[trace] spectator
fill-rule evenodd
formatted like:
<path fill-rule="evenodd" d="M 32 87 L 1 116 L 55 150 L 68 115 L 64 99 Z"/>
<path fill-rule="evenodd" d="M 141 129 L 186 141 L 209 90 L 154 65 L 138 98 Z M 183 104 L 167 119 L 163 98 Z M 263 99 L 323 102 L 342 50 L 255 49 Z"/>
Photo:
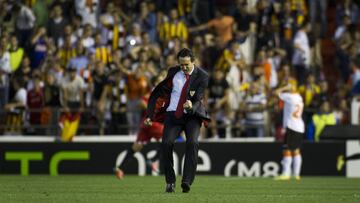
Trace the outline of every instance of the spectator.
<path fill-rule="evenodd" d="M 46 0 L 36 0 L 35 4 L 32 7 L 32 9 L 36 19 L 35 25 L 38 27 L 42 26 L 46 26 L 48 22 L 48 15 L 49 17 L 48 6 L 49 6 Z"/>
<path fill-rule="evenodd" d="M 132 25 L 131 32 L 125 39 L 126 47 L 126 53 L 130 53 L 133 48 L 138 45 L 142 44 L 141 29 L 140 25 L 136 23 L 135 23 Z"/>
<path fill-rule="evenodd" d="M 290 65 L 286 63 L 284 63 L 281 68 L 280 71 L 281 71 L 279 75 L 279 87 L 286 86 L 287 84 L 291 84 L 297 87 L 297 81 L 293 75 L 292 76 Z"/>
<path fill-rule="evenodd" d="M 157 38 L 156 34 L 157 34 L 156 24 L 157 22 L 157 17 L 153 9 L 153 3 L 147 2 L 141 2 L 140 5 L 140 11 L 139 22 L 138 22 L 143 29 L 143 31 L 147 33 L 149 36 L 150 42 L 155 42 Z"/>
<path fill-rule="evenodd" d="M 202 65 L 204 56 L 203 55 L 204 52 L 206 47 L 205 48 L 204 40 L 203 36 L 195 36 L 192 42 L 192 47 L 193 53 L 197 56 L 199 57 L 197 59 L 197 63 L 200 67 L 204 67 Z"/>
<path fill-rule="evenodd" d="M 68 26 L 68 20 L 63 16 L 63 12 L 61 7 L 59 6 L 61 5 L 57 5 L 53 8 L 52 12 L 51 17 L 48 23 L 47 27 L 48 35 L 53 41 L 53 42 L 58 43 L 59 39 L 65 34 L 64 31 L 67 24 Z"/>
<path fill-rule="evenodd" d="M 93 109 L 95 109 L 95 115 L 96 115 L 99 126 L 99 134 L 104 136 L 105 132 L 105 119 L 106 101 L 108 89 L 109 87 L 108 74 L 105 73 L 105 64 L 101 61 L 97 61 L 96 64 L 95 69 L 91 75 L 92 75 L 93 88 L 94 91 L 92 95 L 93 96 L 92 101 L 93 105 Z"/>
<path fill-rule="evenodd" d="M 164 62 L 161 66 L 162 71 L 163 70 L 176 65 L 176 56 L 173 54 L 168 54 L 165 58 Z"/>
<path fill-rule="evenodd" d="M 358 53 L 358 47 L 360 46 L 359 42 L 360 38 L 360 34 L 357 30 L 356 25 L 354 24 L 348 24 L 339 37 L 336 41 L 337 43 L 337 48 L 336 52 L 337 60 L 337 65 L 340 70 L 340 71 L 343 81 L 347 82 L 351 73 L 351 66 L 350 68 L 351 59 L 355 57 Z"/>
<path fill-rule="evenodd" d="M 340 102 L 335 103 L 334 110 L 335 117 L 336 119 L 336 123 L 342 125 L 346 125 L 350 124 L 350 116 L 351 118 L 350 112 L 351 114 L 350 109 L 348 103 L 346 99 L 341 99 Z"/>
<path fill-rule="evenodd" d="M 22 48 L 26 46 L 26 41 L 27 43 L 30 36 L 31 36 L 35 25 L 36 18 L 33 12 L 29 7 L 25 5 L 20 3 L 16 3 L 14 6 L 14 10 L 17 14 L 16 23 L 16 30 L 17 36 L 19 40 L 19 44 Z"/>
<path fill-rule="evenodd" d="M 312 141 L 319 142 L 321 133 L 326 125 L 334 125 L 336 124 L 336 120 L 334 112 L 331 109 L 329 101 L 324 101 L 321 105 L 320 111 L 312 116 L 312 121 L 309 125 L 308 128 L 307 139 Z"/>
<path fill-rule="evenodd" d="M 78 108 L 83 107 L 84 102 L 83 101 L 83 97 L 81 92 L 83 91 L 84 83 L 83 79 L 79 76 L 76 73 L 76 68 L 72 67 L 68 67 L 68 75 L 64 77 L 61 85 L 62 93 L 62 102 L 61 102 L 64 107 L 71 108 L 80 109 Z"/>
<path fill-rule="evenodd" d="M 76 68 L 78 74 L 80 74 L 81 70 L 87 68 L 85 67 L 89 64 L 89 60 L 87 56 L 86 55 L 86 51 L 84 46 L 82 42 L 78 42 L 76 46 L 76 57 L 72 58 L 67 66 Z"/>
<path fill-rule="evenodd" d="M 78 38 L 81 38 L 83 34 L 84 31 L 82 23 L 82 16 L 80 15 L 74 15 L 71 20 L 71 24 L 73 28 L 75 36 Z"/>
<path fill-rule="evenodd" d="M 125 135 L 129 134 L 127 118 L 126 116 L 127 108 L 126 109 L 128 99 L 127 92 L 128 86 L 127 88 L 127 83 L 125 75 L 120 71 L 119 67 L 121 62 L 119 55 L 118 56 L 119 51 L 115 51 L 112 56 L 113 56 L 114 67 L 110 73 L 111 77 L 109 78 L 110 88 L 107 89 L 107 93 L 111 100 L 111 116 L 112 118 L 110 124 L 110 134 Z"/>
<path fill-rule="evenodd" d="M 315 109 L 319 109 L 321 104 L 324 102 L 322 101 L 330 101 L 331 97 L 330 93 L 329 95 L 329 91 L 328 82 L 324 80 L 322 81 L 320 81 L 319 88 L 319 93 L 314 95 L 314 96 L 309 107 L 310 108 Z"/>
<path fill-rule="evenodd" d="M 92 28 L 90 24 L 85 24 L 84 27 L 83 35 L 79 38 L 81 38 L 81 41 L 83 45 L 86 49 L 89 49 L 93 47 L 95 43 L 95 41 L 93 37 L 93 26 Z"/>
<path fill-rule="evenodd" d="M 232 36 L 233 29 L 234 19 L 232 16 L 224 15 L 223 11 L 217 10 L 216 10 L 215 14 L 215 18 L 206 23 L 189 29 L 189 32 L 193 32 L 200 31 L 206 29 L 214 29 L 215 34 L 216 38 L 216 43 L 219 47 L 224 48 L 232 39 L 233 34 Z"/>
<path fill-rule="evenodd" d="M 44 98 L 45 108 L 41 116 L 41 124 L 46 125 L 45 130 L 46 135 L 57 135 L 57 132 L 55 127 L 58 121 L 60 114 L 59 115 L 60 99 L 60 89 L 58 85 L 56 83 L 55 77 L 50 73 L 48 74 L 47 74 L 44 88 L 43 93 L 44 91 Z"/>
<path fill-rule="evenodd" d="M 283 10 L 280 13 L 278 18 L 280 19 L 279 25 L 280 27 L 280 32 L 281 46 L 287 53 L 287 57 L 288 61 L 291 61 L 291 58 L 293 54 L 293 37 L 295 36 L 295 32 L 297 28 L 297 21 L 296 21 L 298 14 L 296 13 L 294 14 L 291 9 L 291 3 L 288 1 L 286 1 L 283 6 Z"/>
<path fill-rule="evenodd" d="M 255 19 L 253 18 L 256 16 L 251 15 L 247 7 L 247 1 L 245 0 L 237 0 L 236 3 L 236 9 L 233 15 L 234 20 L 235 18 L 236 32 L 236 39 L 239 43 L 240 42 L 244 41 L 244 38 L 246 38 L 250 30 L 250 24 L 254 23 Z"/>
<path fill-rule="evenodd" d="M 98 32 L 95 36 L 95 40 L 94 47 L 91 49 L 95 49 L 92 51 L 95 52 L 95 56 L 97 60 L 99 60 L 106 65 L 107 65 L 110 60 L 110 55 L 111 53 L 109 49 L 102 43 L 101 38 L 101 34 L 99 33 Z"/>
<path fill-rule="evenodd" d="M 272 48 L 268 48 L 266 51 L 265 55 L 265 59 L 263 63 L 265 75 L 268 83 L 269 83 L 270 88 L 274 89 L 275 88 L 278 86 L 278 75 L 277 70 L 279 69 L 279 65 L 281 62 L 281 57 L 277 55 L 278 51 L 277 53 L 276 50 Z"/>
<path fill-rule="evenodd" d="M 309 40 L 307 34 L 310 30 L 309 24 L 305 22 L 301 25 L 301 26 L 299 30 L 297 32 L 294 38 L 294 52 L 292 58 L 292 64 L 296 72 L 296 77 L 300 85 L 304 84 L 304 80 L 309 70 L 310 60 L 310 47 Z"/>
<path fill-rule="evenodd" d="M 71 59 L 76 57 L 76 48 L 73 47 L 71 40 L 71 36 L 67 35 L 69 36 L 65 36 L 65 39 L 62 46 L 59 49 L 57 53 L 58 56 L 60 61 L 60 64 L 64 67 L 68 66 L 69 63 Z"/>
<path fill-rule="evenodd" d="M 178 4 L 177 6 L 178 12 L 180 17 L 186 19 L 187 21 L 191 21 L 192 20 L 193 6 L 194 1 L 192 0 L 180 0 L 176 3 Z"/>
<path fill-rule="evenodd" d="M 47 35 L 47 31 L 45 27 L 39 27 L 34 35 L 31 40 L 32 49 L 31 58 L 31 65 L 32 69 L 40 68 L 39 67 L 39 66 L 45 58 L 47 53 L 49 43 Z"/>
<path fill-rule="evenodd" d="M 232 113 L 231 117 L 235 117 L 239 110 L 239 104 L 243 102 L 245 95 L 246 92 L 249 88 L 249 86 L 252 80 L 252 76 L 248 69 L 248 67 L 245 63 L 245 62 L 241 60 L 237 62 L 239 63 L 232 63 L 230 69 L 229 73 L 227 74 L 226 78 L 229 84 L 230 89 L 229 98 L 229 102 L 231 107 Z"/>
<path fill-rule="evenodd" d="M 320 93 L 320 88 L 315 82 L 315 76 L 312 74 L 308 74 L 306 81 L 307 82 L 303 85 L 299 86 L 299 92 L 300 94 L 303 98 L 305 107 L 309 107 L 313 101 L 313 98 Z"/>
<path fill-rule="evenodd" d="M 207 101 L 208 108 L 207 109 L 211 110 L 210 115 L 212 119 L 211 126 L 211 137 L 214 138 L 219 138 L 219 137 L 223 138 L 227 137 L 227 138 L 231 137 L 229 130 L 230 124 L 230 111 L 229 94 L 230 92 L 229 85 L 225 78 L 225 74 L 220 70 L 213 71 L 213 73 L 209 81 L 208 88 L 205 92 L 205 97 Z"/>
<path fill-rule="evenodd" d="M 30 127 L 27 132 L 28 133 L 35 135 L 39 135 L 44 133 L 40 125 L 42 124 L 41 121 L 41 113 L 45 103 L 44 97 L 43 90 L 41 86 L 41 80 L 39 75 L 35 75 L 37 76 L 33 76 L 33 88 L 29 89 L 31 90 L 27 92 L 27 100 L 26 98 L 29 115 L 29 121 Z"/>
<path fill-rule="evenodd" d="M 115 7 L 114 3 L 110 1 L 110 2 L 107 3 L 105 12 L 100 16 L 100 20 L 101 26 L 107 27 L 109 26 L 113 26 L 115 23 L 114 15 L 113 14 L 115 11 Z"/>
<path fill-rule="evenodd" d="M 98 17 L 100 10 L 99 0 L 75 0 L 75 7 L 76 13 L 82 17 L 82 24 L 84 25 L 89 24 L 93 27 L 91 28 L 96 28 L 98 24 Z"/>
<path fill-rule="evenodd" d="M 5 30 L 9 32 L 14 32 L 16 25 L 16 15 L 13 11 L 14 9 L 10 2 L 6 1 L 2 1 L 1 5 L 0 6 L 0 18 L 1 32 L 2 32 Z M 2 34 L 4 33 L 0 33 Z"/>
<path fill-rule="evenodd" d="M 130 130 L 130 135 L 135 135 L 138 131 L 141 118 L 141 99 L 144 94 L 148 91 L 148 83 L 146 78 L 144 74 L 144 69 L 142 68 L 138 68 L 134 70 L 134 72 L 128 70 L 123 66 L 125 65 L 120 65 L 119 67 L 123 73 L 127 75 L 128 86 L 128 90 L 127 94 L 128 98 L 127 105 L 127 118 Z"/>
<path fill-rule="evenodd" d="M 10 40 L 10 46 L 9 50 L 10 58 L 11 72 L 15 72 L 19 67 L 22 61 L 24 54 L 24 49 L 21 47 L 19 47 L 17 37 L 13 35 Z"/>
<path fill-rule="evenodd" d="M 311 0 L 313 1 L 309 1 L 310 13 L 310 17 L 312 29 L 316 27 L 318 24 L 319 18 L 320 20 L 320 35 L 322 38 L 326 36 L 325 35 L 327 30 L 327 15 L 324 13 L 326 13 L 327 5 L 328 0 Z"/>
<path fill-rule="evenodd" d="M 296 13 L 296 25 L 300 27 L 305 22 L 305 18 L 307 17 L 308 12 L 306 2 L 306 0 L 294 0 L 290 1 L 292 13 Z"/>
<path fill-rule="evenodd" d="M 336 17 L 336 22 L 337 26 L 341 25 L 342 24 L 342 20 L 344 17 L 345 16 L 349 16 L 350 18 L 351 24 L 355 24 L 359 23 L 359 9 L 356 3 L 355 3 L 351 0 L 343 0 L 336 8 L 336 14 L 335 19 Z"/>
<path fill-rule="evenodd" d="M 24 115 L 24 111 L 26 107 L 27 103 L 27 96 L 26 98 L 27 93 L 26 89 L 24 87 L 24 82 L 21 80 L 16 79 L 14 80 L 13 81 L 13 85 L 15 93 L 14 97 L 11 100 L 11 102 L 6 104 L 4 108 L 4 109 L 6 113 L 6 121 L 5 126 L 6 126 L 4 134 L 15 135 L 20 135 L 23 133 Z"/>
<path fill-rule="evenodd" d="M 181 40 L 182 41 L 187 41 L 188 37 L 188 29 L 185 23 L 180 19 L 178 15 L 178 11 L 175 9 L 171 9 L 169 14 L 170 18 L 168 22 L 164 22 L 161 26 L 159 32 L 159 38 L 163 45 L 164 46 L 166 46 L 172 39 L 177 38 Z"/>
<path fill-rule="evenodd" d="M 28 83 L 31 79 L 31 75 L 30 58 L 28 56 L 24 56 L 21 63 L 21 66 L 13 73 L 13 77 L 17 79 L 20 79 L 24 81 L 24 85 L 27 86 Z"/>
<path fill-rule="evenodd" d="M 262 91 L 259 85 L 258 81 L 253 81 L 250 86 L 249 90 L 249 94 L 246 96 L 241 109 L 245 110 L 245 120 L 246 136 L 249 137 L 264 137 L 265 135 L 265 113 L 267 102 L 266 96 Z"/>
<path fill-rule="evenodd" d="M 115 50 L 119 48 L 124 48 L 126 45 L 126 38 L 128 23 L 130 22 L 130 18 L 123 13 L 120 9 L 119 12 L 115 11 L 113 11 L 112 16 L 113 21 L 114 21 L 113 25 L 103 22 L 104 30 L 104 32 L 106 32 L 108 36 L 107 38 L 108 44 L 112 44 L 111 45 L 112 50 Z"/>
<path fill-rule="evenodd" d="M 215 69 L 217 69 L 221 70 L 226 73 L 229 71 L 231 64 L 235 63 L 239 63 L 242 60 L 244 60 L 243 55 L 240 49 L 239 43 L 237 41 L 233 41 L 230 43 L 230 47 L 225 49 L 215 65 Z"/>
<path fill-rule="evenodd" d="M 136 69 L 140 69 L 142 70 L 144 75 L 148 78 L 152 78 L 158 74 L 158 72 L 155 68 L 155 66 L 153 62 L 149 59 L 149 55 L 147 51 L 143 50 L 140 50 L 138 54 L 138 59 L 132 66 L 131 68 L 134 72 Z M 148 82 L 150 82 L 149 79 Z"/>
<path fill-rule="evenodd" d="M 140 58 L 139 55 L 143 53 L 141 52 L 146 52 L 147 57 L 150 61 L 159 62 L 161 57 L 161 50 L 159 45 L 150 41 L 150 37 L 148 33 L 144 32 L 142 34 L 142 43 L 136 46 L 131 50 L 130 54 L 134 59 L 138 59 Z"/>
<path fill-rule="evenodd" d="M 76 35 L 73 31 L 72 25 L 68 24 L 66 26 L 65 24 L 64 31 L 63 35 L 59 37 L 58 41 L 56 41 L 58 47 L 62 47 L 64 44 L 66 38 L 69 38 L 69 43 L 72 47 L 75 44 L 78 39 Z"/>
<path fill-rule="evenodd" d="M 11 71 L 10 58 L 10 54 L 6 51 L 5 47 L 1 44 L 0 45 L 0 108 L 2 108 L 8 103 L 9 87 L 9 75 Z M 0 112 L 0 116 L 2 113 L 3 112 Z"/>
<path fill-rule="evenodd" d="M 64 114 L 62 116 L 60 120 L 60 126 L 62 130 L 61 136 L 63 141 L 71 141 L 76 134 L 78 129 L 78 124 L 80 120 L 80 114 L 84 109 L 84 81 L 78 74 L 77 76 L 77 71 L 76 67 L 71 67 L 71 65 L 68 69 L 67 76 L 64 77 L 61 86 L 61 102 L 63 109 Z M 69 128 L 68 130 L 66 123 L 69 122 Z M 71 125 L 74 123 L 76 125 Z"/>

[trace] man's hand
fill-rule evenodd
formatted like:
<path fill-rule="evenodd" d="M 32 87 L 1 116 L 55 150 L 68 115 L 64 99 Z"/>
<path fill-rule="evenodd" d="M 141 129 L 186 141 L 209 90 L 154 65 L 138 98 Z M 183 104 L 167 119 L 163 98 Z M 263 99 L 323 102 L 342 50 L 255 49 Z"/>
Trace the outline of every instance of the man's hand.
<path fill-rule="evenodd" d="M 105 102 L 101 101 L 100 100 L 97 104 L 98 112 L 99 110 L 102 114 L 105 110 Z"/>
<path fill-rule="evenodd" d="M 188 100 L 184 103 L 183 108 L 186 110 L 191 110 L 192 108 L 192 102 L 189 100 Z"/>
<path fill-rule="evenodd" d="M 11 110 L 13 108 L 12 104 L 6 104 L 4 108 L 6 109 L 4 110 Z"/>
<path fill-rule="evenodd" d="M 70 108 L 66 106 L 67 107 L 63 107 L 62 111 L 65 113 L 70 113 Z"/>
<path fill-rule="evenodd" d="M 146 118 L 144 121 L 144 125 L 147 126 L 152 126 L 152 122 L 150 118 Z"/>

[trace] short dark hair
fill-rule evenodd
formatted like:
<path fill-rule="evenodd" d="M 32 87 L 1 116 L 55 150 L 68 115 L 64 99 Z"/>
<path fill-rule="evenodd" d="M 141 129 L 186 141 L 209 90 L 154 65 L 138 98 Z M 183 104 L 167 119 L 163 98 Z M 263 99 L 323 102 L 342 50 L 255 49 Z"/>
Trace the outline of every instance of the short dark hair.
<path fill-rule="evenodd" d="M 299 28 L 302 29 L 309 25 L 310 23 L 310 22 L 306 17 L 303 22 L 300 24 Z"/>
<path fill-rule="evenodd" d="M 188 48 L 184 48 L 180 50 L 177 55 L 177 57 L 178 61 L 181 56 L 181 58 L 186 57 L 190 57 L 191 61 L 193 62 L 195 59 L 193 52 L 189 49 Z"/>

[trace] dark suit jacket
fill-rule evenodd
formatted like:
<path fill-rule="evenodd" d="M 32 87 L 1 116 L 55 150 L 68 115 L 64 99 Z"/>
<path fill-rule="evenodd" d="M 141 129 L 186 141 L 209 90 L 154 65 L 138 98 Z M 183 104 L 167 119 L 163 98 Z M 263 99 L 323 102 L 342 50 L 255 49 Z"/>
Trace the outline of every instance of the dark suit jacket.
<path fill-rule="evenodd" d="M 147 117 L 153 120 L 161 122 L 164 120 L 164 115 L 167 107 L 168 107 L 172 90 L 172 81 L 176 73 L 181 70 L 180 66 L 176 66 L 169 69 L 166 78 L 162 82 L 158 84 L 152 92 L 150 96 L 147 111 Z M 198 117 L 204 121 L 209 122 L 210 118 L 206 110 L 203 102 L 205 89 L 206 89 L 208 85 L 209 77 L 207 73 L 201 68 L 195 67 L 193 72 L 190 77 L 190 83 L 187 92 L 187 100 L 191 101 L 193 106 L 192 110 L 187 112 L 188 114 L 193 115 Z M 155 111 L 156 102 L 159 98 L 165 101 L 164 107 L 159 111 Z"/>

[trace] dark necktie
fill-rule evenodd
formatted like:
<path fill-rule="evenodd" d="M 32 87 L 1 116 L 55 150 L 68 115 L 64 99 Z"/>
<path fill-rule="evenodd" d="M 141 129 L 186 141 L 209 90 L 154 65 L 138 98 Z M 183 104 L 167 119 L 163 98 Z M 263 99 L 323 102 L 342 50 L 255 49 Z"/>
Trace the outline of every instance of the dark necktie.
<path fill-rule="evenodd" d="M 185 74 L 186 80 L 186 81 L 182 89 L 178 104 L 175 112 L 175 116 L 176 118 L 180 118 L 183 114 L 184 109 L 183 106 L 186 100 L 186 95 L 190 80 L 189 81 L 190 76 L 189 74 Z"/>
<path fill-rule="evenodd" d="M 240 70 L 240 82 L 242 85 L 243 81 L 243 70 Z"/>

